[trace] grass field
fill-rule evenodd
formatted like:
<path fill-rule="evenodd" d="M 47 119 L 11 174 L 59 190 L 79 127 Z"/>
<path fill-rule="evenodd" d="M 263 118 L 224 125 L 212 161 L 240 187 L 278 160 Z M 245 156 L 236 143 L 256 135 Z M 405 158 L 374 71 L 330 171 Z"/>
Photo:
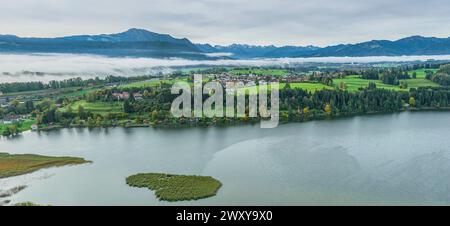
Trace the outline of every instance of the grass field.
<path fill-rule="evenodd" d="M 120 85 L 119 88 L 140 88 L 151 87 L 155 87 L 159 85 L 160 85 L 161 81 L 159 80 L 145 80 L 147 81 L 142 81 L 130 83 L 128 84 Z"/>
<path fill-rule="evenodd" d="M 69 157 L 52 157 L 36 155 L 14 155 L 6 153 L 0 153 L 0 178 L 3 178 L 15 176 L 31 173 L 41 169 L 53 167 L 58 167 L 68 165 L 82 164 L 90 162 L 81 158 Z"/>
<path fill-rule="evenodd" d="M 18 132 L 22 132 L 26 131 L 31 130 L 31 125 L 35 124 L 37 122 L 34 120 L 26 120 L 20 123 L 16 124 L 15 125 L 17 126 Z M 0 133 L 1 135 L 6 128 L 7 127 L 12 125 L 10 125 L 0 124 Z"/>
<path fill-rule="evenodd" d="M 74 88 L 71 92 L 70 90 L 65 91 L 61 91 L 60 94 L 56 95 L 56 98 L 74 97 L 78 97 L 83 96 L 83 95 L 95 90 L 99 88 L 95 88 L 93 87 L 91 88 L 86 88 L 81 90 L 75 89 Z"/>
<path fill-rule="evenodd" d="M 303 82 L 301 83 L 290 83 L 290 87 L 293 89 L 302 89 L 312 93 L 325 89 L 331 90 L 335 89 L 334 87 L 325 85 L 321 83 L 309 83 Z M 249 94 L 257 94 L 258 92 L 258 90 L 254 87 L 250 87 L 247 91 L 246 93 Z M 279 85 L 279 89 L 284 89 L 286 85 L 286 83 L 280 83 Z M 269 92 L 271 88 L 269 84 L 268 89 Z"/>
<path fill-rule="evenodd" d="M 264 75 L 283 76 L 291 74 L 289 72 L 289 71 L 282 69 L 233 69 L 229 71 L 230 74 L 235 75 L 246 75 L 251 74 L 260 75 Z"/>
<path fill-rule="evenodd" d="M 105 115 L 109 113 L 119 113 L 123 112 L 123 106 L 122 102 L 110 102 L 112 103 L 106 102 L 98 102 L 90 103 L 84 100 L 80 100 L 71 104 L 70 107 L 71 107 L 73 112 L 77 112 L 78 111 L 78 107 L 81 106 L 83 107 L 85 111 L 89 111 L 95 114 Z M 66 112 L 67 111 L 69 107 L 67 105 L 66 107 L 59 109 L 64 112 Z"/>
<path fill-rule="evenodd" d="M 119 88 L 139 88 L 154 87 L 158 86 L 162 83 L 173 84 L 177 82 L 183 81 L 186 82 L 187 80 L 187 78 L 182 78 L 178 79 L 169 79 L 161 80 L 155 79 L 144 81 L 135 82 L 119 86 Z"/>
<path fill-rule="evenodd" d="M 368 86 L 370 82 L 374 82 L 376 84 L 377 88 L 381 88 L 399 91 L 404 90 L 409 90 L 410 88 L 427 87 L 429 86 L 434 87 L 438 87 L 439 85 L 423 78 L 400 80 L 401 81 L 406 81 L 408 84 L 408 89 L 401 89 L 399 86 L 384 84 L 380 81 L 382 80 L 374 80 L 362 79 L 357 75 L 351 75 L 341 79 L 334 79 L 333 82 L 336 88 L 337 87 L 338 87 L 341 82 L 344 82 L 347 86 L 347 90 L 352 92 L 356 91 L 360 88 L 364 88 Z M 419 74 L 418 72 L 418 76 L 419 78 Z"/>
<path fill-rule="evenodd" d="M 71 88 L 52 89 L 48 89 L 32 91 L 17 92 L 4 94 L 4 97 L 11 96 L 15 96 L 13 97 L 19 96 L 26 97 L 39 96 L 43 96 L 50 97 L 50 96 L 58 98 L 67 97 L 74 97 L 81 96 L 90 91 L 98 89 L 100 87 L 95 87 L 83 88 L 80 91 L 81 87 L 69 87 Z"/>
<path fill-rule="evenodd" d="M 325 85 L 321 83 L 306 83 L 302 82 L 304 83 L 290 83 L 290 87 L 293 89 L 297 88 L 305 90 L 309 92 L 314 92 L 325 89 L 334 89 L 333 87 Z M 280 89 L 282 89 L 284 88 L 286 84 L 285 83 L 281 83 L 283 84 L 280 84 Z"/>
<path fill-rule="evenodd" d="M 155 173 L 150 173 L 148 174 L 139 174 L 127 177 L 126 182 L 129 186 L 141 188 L 148 188 L 151 190 L 155 191 L 155 195 L 161 200 L 168 201 L 177 201 L 196 200 L 214 196 L 218 191 L 222 185 L 219 181 L 211 177 L 203 176 L 197 176 L 175 175 Z"/>
<path fill-rule="evenodd" d="M 407 72 L 410 74 L 408 75 L 412 75 L 414 71 L 415 71 L 417 75 L 417 79 L 425 79 L 425 75 L 426 77 L 425 71 L 427 71 L 428 70 L 433 72 L 434 74 L 437 70 L 438 72 L 438 69 L 418 69 L 416 70 Z"/>

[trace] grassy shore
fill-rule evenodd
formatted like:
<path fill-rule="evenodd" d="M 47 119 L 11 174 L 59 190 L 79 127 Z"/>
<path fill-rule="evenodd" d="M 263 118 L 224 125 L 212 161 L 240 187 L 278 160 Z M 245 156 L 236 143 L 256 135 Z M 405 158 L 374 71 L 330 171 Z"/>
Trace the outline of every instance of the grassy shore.
<path fill-rule="evenodd" d="M 37 122 L 34 120 L 25 120 L 25 121 L 18 123 L 17 123 L 13 125 L 17 126 L 17 131 L 20 133 L 30 130 L 31 130 L 31 125 L 35 124 Z M 14 126 L 12 125 L 0 124 L 0 135 L 8 128 L 6 127 Z"/>
<path fill-rule="evenodd" d="M 52 157 L 36 155 L 27 154 L 19 155 L 14 155 L 6 153 L 0 153 L 0 178 L 4 178 L 26 174 L 34 172 L 41 169 L 53 167 L 58 167 L 68 165 L 84 164 L 90 162 L 81 158 L 71 157 Z"/>
<path fill-rule="evenodd" d="M 155 195 L 161 200 L 168 201 L 179 201 L 196 200 L 214 196 L 221 187 L 221 183 L 217 180 L 211 177 L 203 176 L 197 176 L 175 175 L 155 173 L 149 173 L 147 174 L 138 174 L 126 178 L 126 183 L 130 186 L 142 188 L 148 188 L 151 190 L 155 191 Z"/>
<path fill-rule="evenodd" d="M 21 202 L 23 203 L 18 203 L 13 206 L 17 206 L 26 207 L 33 206 L 45 206 L 43 205 L 38 204 L 31 202 Z"/>

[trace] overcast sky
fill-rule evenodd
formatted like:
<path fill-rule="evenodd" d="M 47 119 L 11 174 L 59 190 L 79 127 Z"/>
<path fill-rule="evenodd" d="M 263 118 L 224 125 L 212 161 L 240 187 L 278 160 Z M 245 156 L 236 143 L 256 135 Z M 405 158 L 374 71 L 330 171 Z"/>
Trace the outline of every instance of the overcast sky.
<path fill-rule="evenodd" d="M 316 45 L 323 46 L 341 43 L 352 43 L 376 39 L 396 39 L 412 35 L 450 37 L 450 3 L 446 0 L 279 0 L 125 0 L 15 0 L 13 1 L 2 1 L 0 8 L 0 33 L 27 36 L 49 37 L 82 34 L 117 33 L 133 27 L 142 28 L 156 32 L 170 34 L 176 37 L 185 37 L 196 43 L 227 44 L 232 43 L 290 45 Z"/>

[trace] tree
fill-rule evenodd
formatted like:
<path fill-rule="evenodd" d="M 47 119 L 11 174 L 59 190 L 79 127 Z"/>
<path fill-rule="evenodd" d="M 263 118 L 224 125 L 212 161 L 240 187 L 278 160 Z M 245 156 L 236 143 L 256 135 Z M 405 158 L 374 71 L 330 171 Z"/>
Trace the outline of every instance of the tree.
<path fill-rule="evenodd" d="M 291 86 L 289 82 L 286 83 L 284 88 L 287 89 L 291 89 Z"/>
<path fill-rule="evenodd" d="M 78 108 L 78 115 L 80 118 L 84 118 L 85 112 L 84 107 L 81 105 L 79 105 Z"/>
<path fill-rule="evenodd" d="M 412 75 L 412 78 L 415 79 L 417 78 L 417 72 L 415 70 Z"/>
<path fill-rule="evenodd" d="M 13 99 L 15 100 L 11 101 L 11 106 L 15 107 L 16 109 L 18 107 L 20 103 L 18 99 Z"/>
<path fill-rule="evenodd" d="M 414 97 L 410 97 L 409 101 L 409 105 L 413 107 L 416 105 L 416 101 Z"/>
<path fill-rule="evenodd" d="M 157 120 L 158 116 L 158 111 L 157 110 L 153 110 L 151 113 L 151 121 L 153 122 Z"/>
<path fill-rule="evenodd" d="M 325 113 L 329 116 L 330 116 L 332 112 L 332 108 L 330 104 L 326 104 L 325 109 Z"/>
<path fill-rule="evenodd" d="M 377 88 L 376 83 L 372 82 L 371 81 L 368 85 L 368 89 L 371 90 L 375 90 Z"/>
<path fill-rule="evenodd" d="M 96 121 L 91 117 L 88 117 L 87 121 L 88 127 L 94 127 Z"/>
<path fill-rule="evenodd" d="M 135 119 L 135 123 L 137 124 L 141 124 L 142 123 L 142 119 L 141 116 L 137 116 Z"/>
<path fill-rule="evenodd" d="M 431 79 L 433 75 L 433 71 L 427 70 L 425 72 L 425 77 L 427 80 L 431 80 Z"/>
<path fill-rule="evenodd" d="M 30 112 L 34 110 L 34 105 L 33 101 L 29 100 L 28 99 L 25 103 L 25 106 L 28 112 Z"/>
<path fill-rule="evenodd" d="M 346 83 L 342 81 L 341 83 L 340 81 L 339 88 L 339 89 L 344 90 L 348 89 L 347 88 L 347 84 Z"/>
<path fill-rule="evenodd" d="M 16 135 L 20 132 L 18 130 L 17 125 L 13 125 L 9 126 L 9 128 L 11 135 Z"/>
<path fill-rule="evenodd" d="M 39 125 L 43 123 L 43 114 L 41 112 L 37 112 L 36 115 L 36 124 L 38 124 Z"/>
<path fill-rule="evenodd" d="M 9 126 L 5 128 L 2 133 L 2 136 L 10 136 L 11 134 L 10 127 Z"/>
<path fill-rule="evenodd" d="M 68 106 L 67 107 L 67 113 L 72 114 L 73 113 L 73 109 L 71 105 L 70 105 Z"/>
<path fill-rule="evenodd" d="M 400 84 L 400 88 L 403 89 L 407 89 L 408 87 L 408 83 L 405 81 L 401 81 Z"/>
<path fill-rule="evenodd" d="M 57 122 L 56 109 L 55 107 L 51 107 L 51 108 L 45 111 L 44 110 L 43 117 L 43 122 L 46 123 L 50 123 Z"/>
<path fill-rule="evenodd" d="M 148 90 L 145 90 L 143 93 L 143 97 L 146 98 L 150 96 L 148 95 L 150 95 Z"/>
<path fill-rule="evenodd" d="M 303 112 L 305 115 L 309 114 L 310 110 L 309 111 L 309 107 L 305 107 L 303 110 Z"/>
<path fill-rule="evenodd" d="M 125 113 L 132 113 L 133 111 L 133 110 L 132 106 L 128 100 L 125 100 L 123 104 L 123 109 Z"/>
<path fill-rule="evenodd" d="M 97 116 L 96 120 L 95 125 L 98 127 L 102 125 L 102 117 L 101 116 Z"/>

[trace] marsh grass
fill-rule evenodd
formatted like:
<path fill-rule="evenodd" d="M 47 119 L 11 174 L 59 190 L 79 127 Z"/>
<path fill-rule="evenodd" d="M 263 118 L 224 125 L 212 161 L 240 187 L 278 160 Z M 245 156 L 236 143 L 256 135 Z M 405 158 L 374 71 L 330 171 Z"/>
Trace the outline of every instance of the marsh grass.
<path fill-rule="evenodd" d="M 60 167 L 62 166 L 88 163 L 90 162 L 81 158 L 71 157 L 52 157 L 36 155 L 27 154 L 19 155 L 13 155 L 6 153 L 0 153 L 0 178 L 3 178 L 16 176 L 31 173 L 41 169 L 53 167 Z"/>
<path fill-rule="evenodd" d="M 42 205 L 31 202 L 20 202 L 22 203 L 18 203 L 13 206 L 17 206 L 26 207 L 33 206 L 45 206 L 47 205 Z"/>
<path fill-rule="evenodd" d="M 210 197 L 216 195 L 216 194 L 222 185 L 219 181 L 211 177 L 205 176 L 169 175 L 171 174 L 151 173 L 146 174 L 137 174 L 126 178 L 126 182 L 129 186 L 141 188 L 148 188 L 151 190 L 155 191 L 155 194 L 159 200 L 168 201 L 181 201 L 196 200 Z"/>

